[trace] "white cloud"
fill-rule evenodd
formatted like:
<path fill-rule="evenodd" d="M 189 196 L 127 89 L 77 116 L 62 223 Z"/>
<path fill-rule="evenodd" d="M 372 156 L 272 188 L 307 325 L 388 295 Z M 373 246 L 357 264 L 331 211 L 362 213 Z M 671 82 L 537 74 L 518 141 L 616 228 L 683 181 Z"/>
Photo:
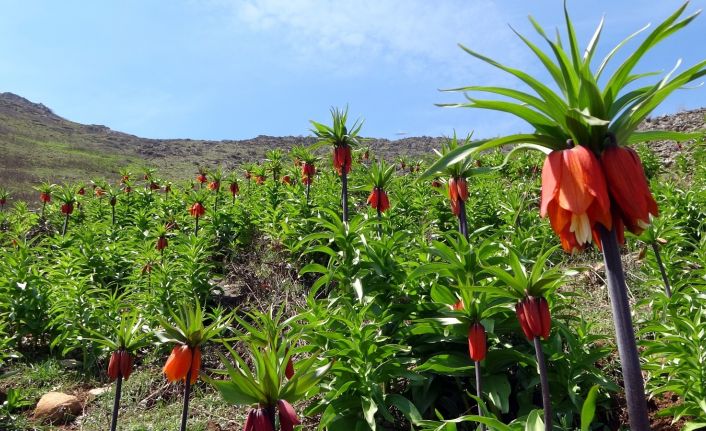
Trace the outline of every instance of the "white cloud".
<path fill-rule="evenodd" d="M 468 58 L 456 45 L 460 42 L 485 53 L 501 53 L 501 58 L 520 59 L 525 53 L 517 48 L 518 42 L 506 26 L 507 14 L 502 14 L 494 2 L 489 0 L 466 0 L 440 2 L 419 0 L 369 0 L 347 1 L 315 0 L 254 0 L 238 1 L 216 0 L 218 5 L 227 9 L 235 19 L 236 25 L 245 26 L 248 30 L 278 37 L 295 61 L 335 73 L 355 74 L 366 72 L 383 62 L 400 66 L 406 73 L 418 73 L 426 68 L 433 68 L 436 76 L 451 76 L 463 72 L 464 77 L 469 77 L 468 67 L 458 65 Z"/>

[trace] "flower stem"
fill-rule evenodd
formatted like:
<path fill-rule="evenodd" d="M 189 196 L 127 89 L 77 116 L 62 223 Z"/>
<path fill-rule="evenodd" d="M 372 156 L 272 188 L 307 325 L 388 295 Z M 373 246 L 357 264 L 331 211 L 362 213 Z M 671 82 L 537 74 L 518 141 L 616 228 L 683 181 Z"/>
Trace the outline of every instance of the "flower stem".
<path fill-rule="evenodd" d="M 181 422 L 180 431 L 186 431 L 186 426 L 188 417 L 189 403 L 191 388 L 191 382 L 192 368 L 191 364 L 194 359 L 195 350 L 193 347 L 191 350 L 191 359 L 189 367 L 189 371 L 187 373 L 185 382 L 184 393 L 183 395 L 184 397 L 182 415 Z"/>
<path fill-rule="evenodd" d="M 459 232 L 468 240 L 468 233 L 467 222 L 465 202 L 459 198 L 458 202 L 459 208 Z"/>
<path fill-rule="evenodd" d="M 348 204 L 347 181 L 347 176 L 345 163 L 342 169 L 341 179 L 342 183 L 342 218 L 344 223 L 348 221 Z"/>
<path fill-rule="evenodd" d="M 112 225 L 115 225 L 116 216 L 116 212 L 115 207 L 114 205 L 111 206 L 112 212 Z"/>
<path fill-rule="evenodd" d="M 119 374 L 116 381 L 116 386 L 112 416 L 110 431 L 116 431 L 118 418 L 119 408 L 121 396 L 122 380 L 122 375 Z"/>
<path fill-rule="evenodd" d="M 195 224 L 194 235 L 197 236 L 199 224 L 199 218 L 197 215 L 195 222 Z"/>
<path fill-rule="evenodd" d="M 66 214 L 66 215 L 62 230 L 62 236 L 65 236 L 67 230 L 69 219 L 69 214 Z"/>
<path fill-rule="evenodd" d="M 631 317 L 631 313 L 617 238 L 614 230 L 608 230 L 601 225 L 599 225 L 608 289 L 616 334 L 616 338 L 621 364 L 628 410 L 630 429 L 634 431 L 646 431 L 650 429 L 645 396 L 644 385 Z"/>
<path fill-rule="evenodd" d="M 540 378 L 544 413 L 545 430 L 548 431 L 552 430 L 552 410 L 550 393 L 547 373 L 547 369 L 542 347 L 541 342 L 539 337 L 535 337 L 533 341 L 535 349 Z"/>
<path fill-rule="evenodd" d="M 672 295 L 670 283 L 663 263 L 661 257 L 658 246 L 656 242 L 652 242 L 651 245 L 654 252 L 659 269 L 663 280 L 665 289 L 665 293 L 670 299 Z"/>
<path fill-rule="evenodd" d="M 483 416 L 480 401 L 482 397 L 482 383 L 481 374 L 480 361 L 475 361 L 474 365 L 475 371 L 476 391 L 476 395 L 478 399 L 477 412 L 478 416 Z M 481 423 L 481 431 L 485 431 L 485 426 Z"/>
<path fill-rule="evenodd" d="M 310 183 L 309 181 L 306 185 L 306 202 L 307 206 L 309 205 L 310 193 Z"/>

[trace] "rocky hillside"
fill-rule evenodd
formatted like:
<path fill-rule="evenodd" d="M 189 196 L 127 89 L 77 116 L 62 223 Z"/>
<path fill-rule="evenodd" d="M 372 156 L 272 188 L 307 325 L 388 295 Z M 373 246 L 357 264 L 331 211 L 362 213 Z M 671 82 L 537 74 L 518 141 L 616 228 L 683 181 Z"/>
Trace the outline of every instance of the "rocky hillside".
<path fill-rule="evenodd" d="M 174 179 L 181 179 L 194 173 L 197 166 L 221 166 L 226 169 L 234 168 L 244 162 L 262 159 L 266 151 L 275 148 L 289 149 L 294 145 L 308 145 L 315 142 L 314 138 L 298 136 L 275 137 L 262 135 L 251 139 L 215 141 L 184 139 L 147 139 L 116 131 L 101 125 L 84 125 L 64 119 L 42 104 L 33 102 L 12 93 L 0 93 L 0 162 L 3 167 L 0 171 L 0 184 L 14 192 L 18 198 L 30 197 L 31 186 L 43 180 L 58 182 L 74 179 L 84 179 L 117 173 L 119 168 L 129 166 L 136 171 L 145 166 L 157 167 L 160 175 Z M 401 155 L 416 157 L 428 156 L 433 148 L 440 148 L 444 138 L 434 137 L 411 137 L 398 140 L 371 139 L 367 142 L 375 152 L 389 159 Z M 642 126 L 647 129 L 690 131 L 706 128 L 705 120 L 706 108 L 650 119 Z M 655 146 L 656 151 L 668 162 L 679 148 L 675 143 L 663 142 Z"/>

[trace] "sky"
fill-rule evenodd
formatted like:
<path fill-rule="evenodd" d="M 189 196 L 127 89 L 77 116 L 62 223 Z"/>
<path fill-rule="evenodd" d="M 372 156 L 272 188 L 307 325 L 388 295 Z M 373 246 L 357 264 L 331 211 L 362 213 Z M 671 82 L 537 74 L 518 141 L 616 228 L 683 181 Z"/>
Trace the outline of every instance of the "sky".
<path fill-rule="evenodd" d="M 547 79 L 535 57 L 513 33 L 512 28 L 541 43 L 527 18 L 530 14 L 548 31 L 563 27 L 562 0 L 327 0 L 117 0 L 95 1 L 71 0 L 5 0 L 0 13 L 0 91 L 12 92 L 47 106 L 60 116 L 84 124 L 102 124 L 116 130 L 151 138 L 242 139 L 263 135 L 311 135 L 309 121 L 330 122 L 329 108 L 349 106 L 349 117 L 365 119 L 361 135 L 394 139 L 405 136 L 446 136 L 473 132 L 476 139 L 532 130 L 529 126 L 509 115 L 468 108 L 441 108 L 435 104 L 464 102 L 463 94 L 438 90 L 473 85 L 522 87 L 508 75 L 461 51 L 459 43 L 508 65 Z M 566 0 L 582 45 L 586 44 L 603 15 L 605 26 L 596 57 L 601 59 L 617 42 L 650 22 L 655 26 L 682 4 L 682 0 Z M 638 70 L 668 72 L 681 57 L 683 69 L 706 58 L 706 14 L 647 54 Z M 680 90 L 655 111 L 655 115 L 706 106 L 706 87 Z M 691 0 L 687 14 L 705 7 L 706 0 Z"/>

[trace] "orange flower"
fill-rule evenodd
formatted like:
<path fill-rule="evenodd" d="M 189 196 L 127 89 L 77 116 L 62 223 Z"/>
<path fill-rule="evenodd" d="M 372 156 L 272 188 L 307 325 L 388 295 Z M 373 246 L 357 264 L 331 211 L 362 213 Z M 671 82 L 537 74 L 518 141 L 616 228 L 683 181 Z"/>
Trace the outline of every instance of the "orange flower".
<path fill-rule="evenodd" d="M 264 184 L 265 180 L 265 176 L 259 175 L 257 175 L 256 178 L 256 184 L 260 185 Z"/>
<path fill-rule="evenodd" d="M 381 188 L 375 187 L 371 192 L 367 200 L 367 202 L 372 208 L 377 209 L 381 212 L 384 212 L 389 209 L 390 205 L 388 196 L 386 192 Z"/>
<path fill-rule="evenodd" d="M 197 218 L 203 216 L 205 213 L 205 207 L 199 202 L 195 202 L 190 208 L 189 210 L 192 217 L 196 217 Z"/>
<path fill-rule="evenodd" d="M 463 201 L 467 201 L 469 196 L 467 187 L 467 183 L 465 178 L 458 178 L 456 181 L 456 185 L 458 196 L 459 199 Z"/>
<path fill-rule="evenodd" d="M 185 379 L 188 372 L 192 365 L 192 352 L 188 345 L 176 345 L 173 349 L 166 363 L 163 368 L 163 371 L 168 381 L 173 382 L 180 380 Z M 200 354 L 199 356 L 199 362 L 200 360 Z"/>
<path fill-rule="evenodd" d="M 51 197 L 50 193 L 46 192 L 41 192 L 40 195 L 40 201 L 44 203 L 48 203 L 51 202 Z"/>
<path fill-rule="evenodd" d="M 468 337 L 469 351 L 470 358 L 474 361 L 482 361 L 486 356 L 487 351 L 486 334 L 484 326 L 477 322 L 469 327 Z"/>
<path fill-rule="evenodd" d="M 288 175 L 284 175 L 281 179 L 281 181 L 283 184 L 290 185 L 292 184 L 291 177 Z"/>
<path fill-rule="evenodd" d="M 607 182 L 609 191 L 614 203 L 618 207 L 621 219 L 627 229 L 638 236 L 650 224 L 650 216 L 655 217 L 659 214 L 657 205 L 650 191 L 639 156 L 632 148 L 612 146 L 603 151 L 601 158 L 601 163 Z"/>
<path fill-rule="evenodd" d="M 198 379 L 201 366 L 201 352 L 200 347 L 196 346 L 193 355 L 193 360 L 191 363 L 191 379 L 190 384 L 194 384 Z"/>
<path fill-rule="evenodd" d="M 552 151 L 545 160 L 542 172 L 542 192 L 540 213 L 542 217 L 549 216 L 552 228 L 559 235 L 564 250 L 572 252 L 592 242 L 592 231 L 596 223 L 600 223 L 608 229 L 612 227 L 609 199 L 604 174 L 596 157 L 586 147 L 576 145 L 573 149 Z"/>
<path fill-rule="evenodd" d="M 197 182 L 198 182 L 201 184 L 205 183 L 207 182 L 207 178 L 206 174 L 203 173 L 199 173 L 196 178 Z"/>
<path fill-rule="evenodd" d="M 307 185 L 312 183 L 313 177 L 315 174 L 316 170 L 314 165 L 306 162 L 305 162 L 301 165 L 302 171 L 302 180 L 303 184 Z"/>
<path fill-rule="evenodd" d="M 208 189 L 212 191 L 219 191 L 220 189 L 220 182 L 218 181 L 213 181 L 208 184 Z"/>
<path fill-rule="evenodd" d="M 336 146 L 334 149 L 334 153 L 333 164 L 340 177 L 344 171 L 346 174 L 350 172 L 351 168 L 352 161 L 351 154 L 351 147 L 347 145 L 345 146 Z"/>

